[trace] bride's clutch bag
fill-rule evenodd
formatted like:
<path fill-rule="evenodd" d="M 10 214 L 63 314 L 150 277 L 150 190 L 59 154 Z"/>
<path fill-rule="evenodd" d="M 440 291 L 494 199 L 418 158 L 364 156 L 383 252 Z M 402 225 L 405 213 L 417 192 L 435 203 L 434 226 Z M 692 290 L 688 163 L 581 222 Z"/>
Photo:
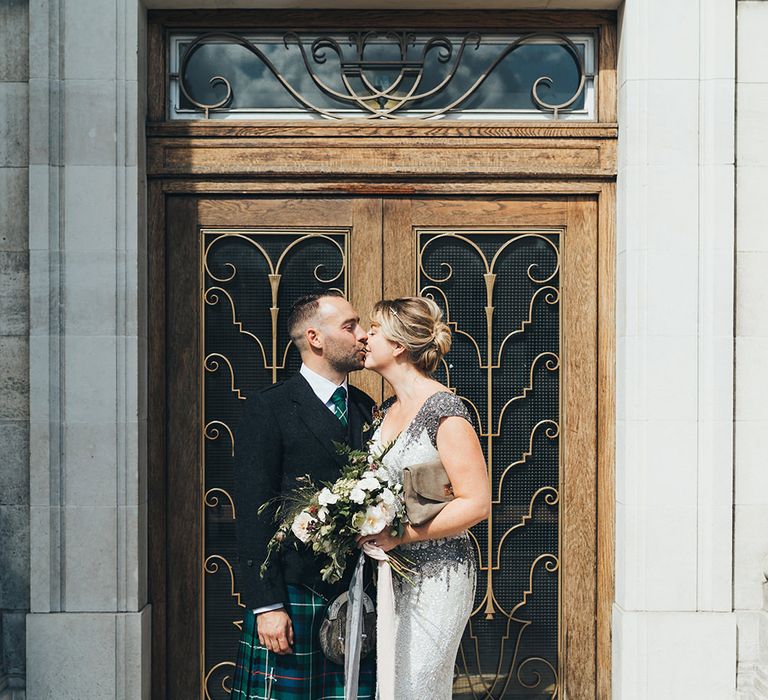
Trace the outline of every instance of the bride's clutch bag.
<path fill-rule="evenodd" d="M 415 526 L 421 525 L 436 516 L 448 502 L 454 499 L 453 487 L 440 459 L 408 466 L 403 468 L 403 491 L 407 516 L 410 523 Z"/>

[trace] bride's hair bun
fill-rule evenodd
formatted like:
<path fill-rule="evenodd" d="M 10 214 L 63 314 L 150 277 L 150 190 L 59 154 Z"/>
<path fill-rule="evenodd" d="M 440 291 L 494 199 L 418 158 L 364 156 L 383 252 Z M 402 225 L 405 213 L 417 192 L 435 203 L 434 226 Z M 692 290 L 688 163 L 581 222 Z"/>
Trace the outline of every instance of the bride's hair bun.
<path fill-rule="evenodd" d="M 427 374 L 432 374 L 437 368 L 443 356 L 449 352 L 452 340 L 451 328 L 444 322 L 442 310 L 433 299 L 426 297 L 404 297 L 396 299 L 380 301 L 375 305 L 371 319 L 380 326 L 383 334 L 387 339 L 400 344 L 407 350 L 410 361 L 419 369 Z"/>

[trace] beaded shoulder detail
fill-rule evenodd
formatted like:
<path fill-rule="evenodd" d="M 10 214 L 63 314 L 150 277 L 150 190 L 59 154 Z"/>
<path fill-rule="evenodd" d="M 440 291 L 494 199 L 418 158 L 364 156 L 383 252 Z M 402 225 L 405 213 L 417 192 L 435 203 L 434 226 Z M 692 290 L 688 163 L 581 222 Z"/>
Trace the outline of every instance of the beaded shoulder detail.
<path fill-rule="evenodd" d="M 428 397 L 414 417 L 404 430 L 403 441 L 407 444 L 418 439 L 425 429 L 432 445 L 436 447 L 436 438 L 441 418 L 452 416 L 459 416 L 464 418 L 472 425 L 472 419 L 462 400 L 452 392 L 446 390 L 437 392 Z M 380 409 L 384 414 L 397 398 L 393 396 L 384 401 L 381 405 Z"/>
<path fill-rule="evenodd" d="M 418 437 L 425 428 L 432 444 L 436 446 L 436 439 L 440 421 L 443 417 L 456 416 L 464 418 L 472 425 L 472 420 L 468 411 L 462 400 L 452 392 L 442 391 L 430 396 L 417 414 L 409 427 L 414 439 Z"/>

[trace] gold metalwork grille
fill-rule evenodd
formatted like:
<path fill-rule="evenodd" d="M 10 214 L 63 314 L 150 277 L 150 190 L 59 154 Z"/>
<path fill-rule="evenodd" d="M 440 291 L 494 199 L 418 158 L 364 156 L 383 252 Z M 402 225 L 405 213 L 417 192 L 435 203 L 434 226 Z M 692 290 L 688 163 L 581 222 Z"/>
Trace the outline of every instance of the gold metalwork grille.
<path fill-rule="evenodd" d="M 488 520 L 472 529 L 480 564 L 476 602 L 457 659 L 453 697 L 462 699 L 555 698 L 560 694 L 560 578 L 559 521 L 560 455 L 560 230 L 423 230 L 418 230 L 417 289 L 439 302 L 453 331 L 453 345 L 436 376 L 464 399 L 484 447 L 492 486 L 492 511 Z"/>
<path fill-rule="evenodd" d="M 418 293 L 432 296 L 444 309 L 454 333 L 454 345 L 436 375 L 466 401 L 485 449 L 493 490 L 492 516 L 472 530 L 480 564 L 476 605 L 457 658 L 454 691 L 455 698 L 554 698 L 561 695 L 559 498 L 560 488 L 560 229 L 532 230 L 417 230 Z M 237 590 L 232 471 L 233 434 L 248 394 L 298 370 L 300 358 L 287 337 L 285 313 L 296 296 L 319 287 L 348 292 L 348 229 L 202 229 L 200 275 L 201 303 L 201 382 L 205 421 L 201 433 L 203 514 L 201 577 L 201 682 L 206 699 L 228 698 L 243 611 Z"/>
<path fill-rule="evenodd" d="M 233 436 L 249 394 L 299 370 L 301 359 L 287 335 L 286 314 L 295 299 L 305 293 L 321 289 L 337 289 L 347 294 L 349 229 L 317 229 L 307 230 L 202 229 L 200 281 L 201 297 L 201 401 L 205 421 L 201 431 L 201 471 L 203 526 L 201 548 L 204 557 L 200 564 L 201 586 L 201 686 L 207 700 L 228 698 L 244 610 L 237 589 L 235 523 L 236 514 L 233 499 L 232 459 L 237 448 Z"/>

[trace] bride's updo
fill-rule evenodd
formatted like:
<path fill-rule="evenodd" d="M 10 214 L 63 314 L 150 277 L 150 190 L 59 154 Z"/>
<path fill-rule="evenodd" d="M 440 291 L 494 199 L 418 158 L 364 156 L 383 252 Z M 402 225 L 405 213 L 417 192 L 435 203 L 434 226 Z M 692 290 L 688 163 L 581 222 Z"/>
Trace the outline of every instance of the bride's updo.
<path fill-rule="evenodd" d="M 371 317 L 372 322 L 378 324 L 384 337 L 403 346 L 406 350 L 410 361 L 420 370 L 427 374 L 432 374 L 436 369 L 442 357 L 450 350 L 452 338 L 449 326 L 443 320 L 443 311 L 434 300 L 426 297 L 403 297 L 397 299 L 379 301 L 374 307 Z"/>

